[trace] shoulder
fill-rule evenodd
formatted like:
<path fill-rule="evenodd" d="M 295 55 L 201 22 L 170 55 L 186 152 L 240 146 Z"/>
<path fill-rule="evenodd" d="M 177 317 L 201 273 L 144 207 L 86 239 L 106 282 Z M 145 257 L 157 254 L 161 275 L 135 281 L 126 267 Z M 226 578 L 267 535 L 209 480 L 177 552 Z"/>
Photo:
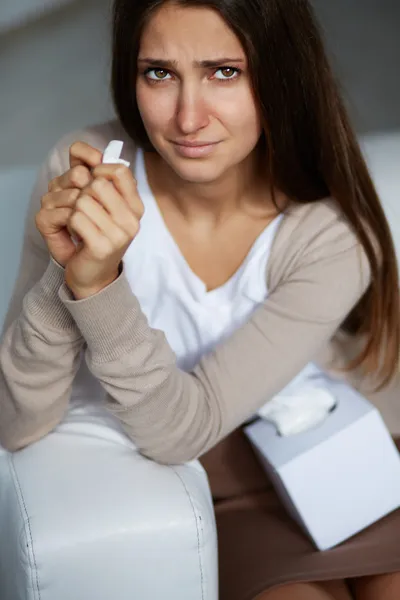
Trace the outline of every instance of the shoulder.
<path fill-rule="evenodd" d="M 303 257 L 312 252 L 325 254 L 337 244 L 337 248 L 361 247 L 360 243 L 352 225 L 343 213 L 339 205 L 334 199 L 329 198 L 320 201 L 304 204 L 293 204 L 286 210 L 276 237 L 275 244 L 276 248 L 292 249 L 292 253 L 300 253 Z"/>
<path fill-rule="evenodd" d="M 299 269 L 307 267 L 317 272 L 326 269 L 329 265 L 329 270 L 336 268 L 338 276 L 346 278 L 352 276 L 356 273 L 361 276 L 364 282 L 369 279 L 369 264 L 363 248 L 352 225 L 343 213 L 338 203 L 332 197 L 323 200 L 306 204 L 292 204 L 287 210 L 276 235 L 270 258 L 268 277 L 271 287 L 275 287 L 277 283 Z"/>
<path fill-rule="evenodd" d="M 343 213 L 338 203 L 333 198 L 327 198 L 316 202 L 304 204 L 293 204 L 288 208 L 283 220 L 281 230 L 282 242 L 289 237 L 292 244 L 295 241 L 305 247 L 314 247 L 317 245 L 323 245 L 339 238 L 347 239 L 350 244 L 358 244 L 357 237 L 351 224 Z"/>
<path fill-rule="evenodd" d="M 71 145 L 77 141 L 83 141 L 101 151 L 103 151 L 109 142 L 114 139 L 118 139 L 124 142 L 124 149 L 123 154 L 129 161 L 133 160 L 136 150 L 134 143 L 129 137 L 118 120 L 111 120 L 106 122 L 90 126 L 72 131 L 63 136 L 56 144 L 50 152 L 47 161 L 53 171 L 55 168 L 58 172 L 52 176 L 55 176 L 68 170 L 69 166 L 69 150 Z"/>

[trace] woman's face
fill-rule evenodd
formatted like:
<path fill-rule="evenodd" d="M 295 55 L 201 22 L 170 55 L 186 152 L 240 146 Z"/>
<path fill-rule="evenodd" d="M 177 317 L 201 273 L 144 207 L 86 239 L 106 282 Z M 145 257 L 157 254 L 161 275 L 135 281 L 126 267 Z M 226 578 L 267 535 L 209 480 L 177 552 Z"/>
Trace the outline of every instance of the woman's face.
<path fill-rule="evenodd" d="M 143 31 L 138 58 L 138 76 L 136 86 L 138 107 L 149 138 L 160 155 L 180 177 L 186 181 L 196 183 L 207 183 L 218 180 L 233 167 L 241 163 L 254 149 L 261 134 L 259 114 L 252 91 L 246 56 L 238 39 L 217 12 L 205 7 L 182 7 L 167 2 L 153 16 Z"/>

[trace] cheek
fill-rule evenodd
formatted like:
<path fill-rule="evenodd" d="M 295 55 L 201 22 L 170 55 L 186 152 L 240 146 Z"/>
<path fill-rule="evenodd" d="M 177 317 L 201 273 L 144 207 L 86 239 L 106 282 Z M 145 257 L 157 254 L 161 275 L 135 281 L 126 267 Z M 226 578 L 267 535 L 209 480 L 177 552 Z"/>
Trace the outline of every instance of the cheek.
<path fill-rule="evenodd" d="M 148 132 L 152 131 L 163 130 L 167 127 L 174 114 L 175 101 L 171 94 L 165 93 L 161 94 L 156 90 L 151 89 L 147 85 L 138 83 L 136 87 L 136 98 L 140 114 L 145 127 Z"/>
<path fill-rule="evenodd" d="M 236 135 L 240 135 L 247 139 L 255 137 L 258 138 L 261 132 L 261 125 L 259 113 L 251 91 L 245 88 L 237 90 L 222 101 L 218 103 L 218 107 L 213 105 L 220 119 L 231 134 Z"/>

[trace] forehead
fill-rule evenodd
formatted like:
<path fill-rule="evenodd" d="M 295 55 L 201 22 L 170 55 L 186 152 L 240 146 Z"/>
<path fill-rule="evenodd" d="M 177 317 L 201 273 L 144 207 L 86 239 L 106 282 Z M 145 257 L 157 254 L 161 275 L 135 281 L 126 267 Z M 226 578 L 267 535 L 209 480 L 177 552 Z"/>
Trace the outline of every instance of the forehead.
<path fill-rule="evenodd" d="M 221 16 L 215 11 L 207 7 L 180 6 L 172 3 L 165 3 L 152 16 L 143 30 L 140 47 L 141 54 L 149 55 L 172 59 L 177 59 L 183 55 L 200 60 L 207 54 L 208 60 L 222 55 L 244 56 L 245 55 L 239 40 Z"/>

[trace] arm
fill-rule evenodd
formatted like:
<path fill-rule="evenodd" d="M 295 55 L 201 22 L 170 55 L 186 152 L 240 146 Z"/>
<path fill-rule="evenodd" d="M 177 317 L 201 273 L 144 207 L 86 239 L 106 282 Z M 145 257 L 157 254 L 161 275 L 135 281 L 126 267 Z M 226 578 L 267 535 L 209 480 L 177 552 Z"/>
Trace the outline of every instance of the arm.
<path fill-rule="evenodd" d="M 67 170 L 63 160 L 56 148 L 50 155 L 40 172 L 32 194 L 25 226 L 24 243 L 19 273 L 5 322 L 0 347 L 0 445 L 10 450 L 16 450 L 40 438 L 56 426 L 62 418 L 68 404 L 72 382 L 79 364 L 80 351 L 83 347 L 84 341 L 70 314 L 58 297 L 58 291 L 64 280 L 64 270 L 50 259 L 46 245 L 35 226 L 35 214 L 39 211 L 41 196 L 47 192 L 48 181 Z"/>
<path fill-rule="evenodd" d="M 116 281 L 94 296 L 76 302 L 65 284 L 60 290 L 60 297 L 78 325 L 88 345 L 86 360 L 91 371 L 100 381 L 108 393 L 108 409 L 121 420 L 127 432 L 145 455 L 162 463 L 179 463 L 198 457 L 250 417 L 270 398 L 286 385 L 296 374 L 324 348 L 369 285 L 369 271 L 366 259 L 349 227 L 335 215 L 322 229 L 316 218 L 314 236 L 306 235 L 307 243 L 302 251 L 294 254 L 283 279 L 245 325 L 201 361 L 191 374 L 183 372 L 176 367 L 174 355 L 161 332 L 150 328 L 123 273 Z"/>

